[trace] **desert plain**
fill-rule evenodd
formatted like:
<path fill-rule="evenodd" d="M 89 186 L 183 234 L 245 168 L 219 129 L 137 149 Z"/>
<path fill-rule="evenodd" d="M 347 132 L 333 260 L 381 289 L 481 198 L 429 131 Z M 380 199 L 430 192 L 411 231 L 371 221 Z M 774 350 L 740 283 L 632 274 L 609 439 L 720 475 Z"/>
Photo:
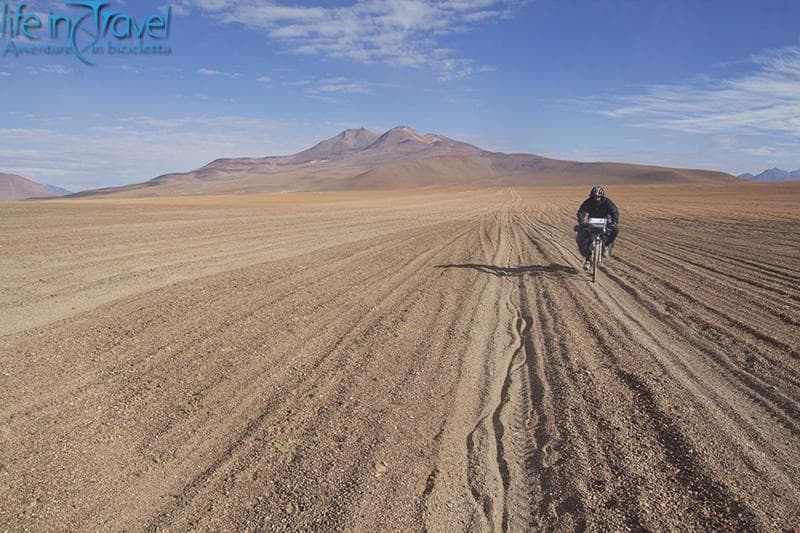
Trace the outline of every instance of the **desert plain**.
<path fill-rule="evenodd" d="M 574 242 L 574 213 L 589 189 L 556 187 L 273 194 L 155 198 L 93 198 L 0 203 L 0 530 L 61 531 L 171 530 L 458 531 L 690 530 L 783 531 L 800 526 L 800 185 L 612 186 L 607 191 L 621 209 L 621 232 L 613 257 L 604 263 L 596 284 L 583 272 Z"/>

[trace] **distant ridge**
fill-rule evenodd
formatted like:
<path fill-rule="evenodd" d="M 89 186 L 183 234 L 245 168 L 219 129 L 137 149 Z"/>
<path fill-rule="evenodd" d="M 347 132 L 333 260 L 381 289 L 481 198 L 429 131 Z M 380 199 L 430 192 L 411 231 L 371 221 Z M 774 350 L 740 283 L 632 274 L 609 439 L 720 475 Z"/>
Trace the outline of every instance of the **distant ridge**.
<path fill-rule="evenodd" d="M 739 178 L 755 181 L 779 181 L 800 180 L 800 169 L 793 171 L 787 171 L 777 168 L 772 168 L 755 175 L 749 173 L 740 175 Z"/>
<path fill-rule="evenodd" d="M 42 185 L 22 176 L 11 174 L 0 173 L 0 201 L 6 201 L 21 200 L 35 198 L 45 198 L 59 196 L 70 191 L 60 193 L 50 188 L 51 186 Z"/>
<path fill-rule="evenodd" d="M 71 196 L 95 196 L 99 195 L 144 196 L 250 193 L 259 192 L 357 190 L 394 189 L 428 187 L 466 187 L 530 186 L 640 183 L 722 183 L 739 181 L 733 176 L 720 172 L 601 162 L 581 163 L 551 159 L 531 154 L 508 154 L 490 151 L 437 134 L 421 134 L 409 126 L 398 126 L 380 134 L 364 129 L 348 129 L 297 154 L 271 157 L 218 159 L 194 171 L 163 175 L 143 183 L 78 193 Z"/>
<path fill-rule="evenodd" d="M 44 187 L 49 191 L 59 196 L 63 196 L 73 194 L 73 192 L 63 188 L 56 186 L 48 184 L 43 184 Z"/>

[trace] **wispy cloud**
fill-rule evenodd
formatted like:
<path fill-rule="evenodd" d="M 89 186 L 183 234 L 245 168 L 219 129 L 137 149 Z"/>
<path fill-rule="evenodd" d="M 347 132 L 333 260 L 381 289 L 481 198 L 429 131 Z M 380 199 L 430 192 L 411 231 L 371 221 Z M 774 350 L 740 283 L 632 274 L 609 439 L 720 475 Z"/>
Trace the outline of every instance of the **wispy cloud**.
<path fill-rule="evenodd" d="M 349 105 L 349 103 L 343 99 L 321 94 L 305 92 L 304 97 L 309 100 L 313 100 L 330 104 L 341 105 Z"/>
<path fill-rule="evenodd" d="M 285 86 L 301 88 L 303 96 L 307 99 L 342 105 L 350 105 L 349 101 L 345 99 L 347 96 L 370 95 L 374 94 L 374 89 L 397 87 L 392 84 L 356 80 L 341 76 L 335 77 L 284 82 Z"/>
<path fill-rule="evenodd" d="M 197 92 L 193 93 L 193 94 L 177 93 L 173 96 L 176 100 L 196 100 L 206 102 L 233 104 L 239 104 L 238 100 L 234 98 L 223 97 Z"/>
<path fill-rule="evenodd" d="M 172 10 L 172 14 L 180 16 L 186 16 L 190 15 L 189 9 L 185 5 L 178 3 L 170 4 Z"/>
<path fill-rule="evenodd" d="M 203 76 L 216 77 L 225 77 L 233 79 L 239 78 L 241 75 L 238 73 L 232 73 L 224 72 L 219 70 L 207 68 L 203 67 L 196 70 L 196 73 Z"/>
<path fill-rule="evenodd" d="M 261 83 L 268 83 L 272 82 L 272 78 L 271 77 L 267 75 L 263 75 L 255 80 Z"/>
<path fill-rule="evenodd" d="M 46 64 L 44 65 L 29 66 L 25 69 L 31 74 L 37 75 L 40 74 L 51 74 L 64 75 L 72 73 L 73 68 L 58 64 Z"/>
<path fill-rule="evenodd" d="M 123 64 L 118 67 L 123 71 L 128 72 L 139 74 L 143 72 L 143 70 L 138 66 L 127 64 Z"/>
<path fill-rule="evenodd" d="M 262 31 L 293 53 L 348 59 L 363 63 L 385 63 L 397 66 L 429 68 L 435 71 L 441 81 L 462 79 L 490 69 L 440 45 L 446 35 L 471 31 L 481 24 L 508 17 L 526 0 L 361 0 L 347 7 L 291 6 L 266 0 L 181 0 L 180 5 L 194 7 L 220 18 L 223 22 L 239 24 Z"/>
<path fill-rule="evenodd" d="M 495 68 L 487 65 L 481 66 L 477 66 L 470 60 L 451 58 L 444 58 L 439 63 L 439 74 L 438 79 L 441 81 L 448 81 L 468 78 L 477 73 L 493 72 Z"/>
<path fill-rule="evenodd" d="M 120 119 L 120 123 L 127 125 L 135 125 L 158 129 L 171 129 L 183 126 L 190 122 L 190 119 L 186 117 L 178 118 L 163 118 L 144 115 L 142 116 L 136 116 L 124 117 Z"/>
<path fill-rule="evenodd" d="M 788 47 L 752 56 L 745 66 L 745 72 L 726 77 L 703 76 L 694 81 L 679 84 L 650 86 L 638 94 L 606 98 L 592 98 L 581 101 L 592 111 L 610 118 L 620 119 L 633 126 L 671 130 L 680 132 L 714 134 L 767 134 L 800 138 L 800 47 Z"/>
<path fill-rule="evenodd" d="M 334 93 L 357 94 L 368 94 L 372 92 L 370 83 L 361 81 L 355 81 L 342 77 L 334 78 L 320 80 L 317 86 L 306 90 L 306 92 L 317 93 Z"/>
<path fill-rule="evenodd" d="M 282 82 L 283 85 L 287 87 L 301 87 L 310 85 L 313 81 L 309 79 L 302 79 L 300 80 L 287 80 Z"/>

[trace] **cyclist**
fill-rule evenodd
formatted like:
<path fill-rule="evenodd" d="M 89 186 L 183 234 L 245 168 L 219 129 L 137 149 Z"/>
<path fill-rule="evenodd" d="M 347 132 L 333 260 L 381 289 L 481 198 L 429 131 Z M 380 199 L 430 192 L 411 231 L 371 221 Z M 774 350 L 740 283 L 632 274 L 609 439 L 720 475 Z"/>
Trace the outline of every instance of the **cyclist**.
<path fill-rule="evenodd" d="M 577 213 L 578 229 L 576 239 L 580 252 L 586 260 L 584 264 L 584 269 L 588 269 L 590 265 L 591 247 L 591 236 L 588 226 L 588 218 L 607 218 L 609 222 L 606 232 L 603 237 L 605 244 L 602 257 L 608 257 L 612 252 L 614 243 L 619 231 L 618 227 L 619 221 L 619 210 L 612 200 L 606 196 L 603 186 L 595 185 L 591 190 L 589 198 L 583 201 Z"/>

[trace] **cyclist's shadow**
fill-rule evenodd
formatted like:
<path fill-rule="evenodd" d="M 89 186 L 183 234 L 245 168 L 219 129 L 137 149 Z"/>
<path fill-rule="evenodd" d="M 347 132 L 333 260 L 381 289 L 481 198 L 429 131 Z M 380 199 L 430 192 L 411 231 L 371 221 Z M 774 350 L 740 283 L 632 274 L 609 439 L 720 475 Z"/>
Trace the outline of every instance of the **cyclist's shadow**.
<path fill-rule="evenodd" d="M 499 277 L 521 277 L 532 276 L 561 277 L 574 275 L 578 273 L 577 269 L 571 266 L 557 264 L 539 265 L 535 265 L 512 267 L 502 267 L 493 265 L 475 264 L 448 264 L 444 265 L 436 265 L 435 268 L 446 269 L 456 268 L 463 269 L 470 269 Z"/>

